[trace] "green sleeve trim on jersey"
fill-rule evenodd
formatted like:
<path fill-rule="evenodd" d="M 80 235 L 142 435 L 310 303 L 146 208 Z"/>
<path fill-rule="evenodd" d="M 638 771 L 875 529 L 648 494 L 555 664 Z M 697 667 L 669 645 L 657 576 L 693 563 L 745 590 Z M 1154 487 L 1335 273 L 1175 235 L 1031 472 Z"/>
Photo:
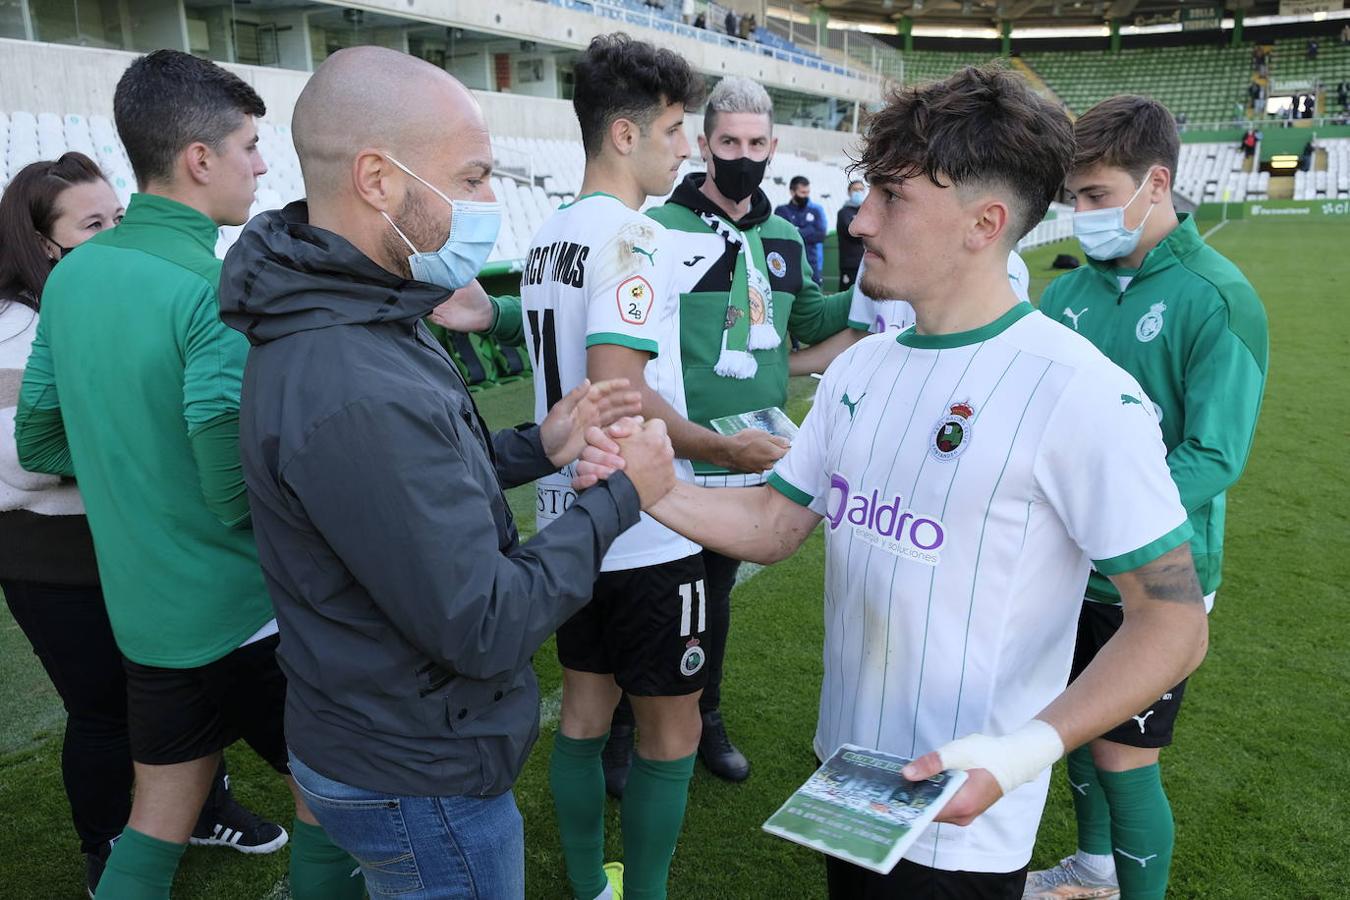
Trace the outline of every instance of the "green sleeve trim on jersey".
<path fill-rule="evenodd" d="M 769 475 L 766 483 L 782 494 L 788 499 L 797 504 L 804 507 L 809 507 L 813 501 L 813 497 L 785 480 L 776 471 Z"/>
<path fill-rule="evenodd" d="M 870 330 L 872 324 L 859 322 L 855 320 L 849 319 L 847 323 L 850 328 L 852 329 L 866 332 Z"/>
<path fill-rule="evenodd" d="M 623 334 L 608 332 L 598 332 L 587 336 L 586 343 L 587 348 L 598 345 L 619 345 L 643 352 L 649 353 L 654 357 L 659 356 L 659 348 L 657 342 L 647 339 L 638 338 Z"/>
<path fill-rule="evenodd" d="M 522 309 L 519 296 L 506 296 L 496 297 L 488 296 L 493 310 L 493 321 L 485 333 L 504 344 L 516 345 L 524 342 Z"/>
<path fill-rule="evenodd" d="M 1188 519 L 1164 535 L 1136 550 L 1104 560 L 1093 560 L 1093 567 L 1103 575 L 1112 576 L 1137 569 L 1155 560 L 1189 540 L 1193 531 Z"/>

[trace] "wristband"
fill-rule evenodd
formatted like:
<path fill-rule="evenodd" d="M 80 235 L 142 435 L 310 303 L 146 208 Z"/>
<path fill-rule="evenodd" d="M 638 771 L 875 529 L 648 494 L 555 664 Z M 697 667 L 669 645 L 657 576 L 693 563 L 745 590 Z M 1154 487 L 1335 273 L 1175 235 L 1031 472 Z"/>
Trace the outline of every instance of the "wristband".
<path fill-rule="evenodd" d="M 1016 732 L 1000 737 L 993 737 L 981 734 L 971 734 L 946 744 L 937 751 L 944 768 L 965 770 L 975 768 L 985 769 L 993 775 L 1005 795 L 1032 780 L 1064 755 L 1065 749 L 1063 742 L 1055 728 L 1042 720 L 1033 719 Z"/>

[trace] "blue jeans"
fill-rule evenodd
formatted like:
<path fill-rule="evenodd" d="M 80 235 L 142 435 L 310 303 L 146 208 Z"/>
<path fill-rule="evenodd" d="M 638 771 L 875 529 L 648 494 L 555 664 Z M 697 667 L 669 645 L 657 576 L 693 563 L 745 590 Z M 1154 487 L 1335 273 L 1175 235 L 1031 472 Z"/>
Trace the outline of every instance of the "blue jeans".
<path fill-rule="evenodd" d="M 360 863 L 370 897 L 404 900 L 524 900 L 523 822 L 511 792 L 488 798 L 464 796 L 439 797 L 397 796 L 349 786 L 315 772 L 291 754 L 290 769 L 310 808 L 331 839 Z"/>

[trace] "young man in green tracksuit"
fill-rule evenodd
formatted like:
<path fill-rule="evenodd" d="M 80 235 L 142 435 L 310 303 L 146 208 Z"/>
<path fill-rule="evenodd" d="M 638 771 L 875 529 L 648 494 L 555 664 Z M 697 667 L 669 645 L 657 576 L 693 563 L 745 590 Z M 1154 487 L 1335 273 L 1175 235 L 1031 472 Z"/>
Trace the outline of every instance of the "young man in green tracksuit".
<path fill-rule="evenodd" d="M 90 239 L 56 267 L 45 287 L 39 328 L 24 379 L 14 428 L 19 461 L 26 469 L 76 477 L 85 501 L 110 623 L 126 669 L 129 744 L 135 772 L 135 796 L 126 828 L 114 844 L 96 892 L 100 900 L 168 900 L 174 876 L 226 747 L 241 737 L 286 780 L 295 800 L 290 876 L 292 896 L 300 900 L 352 900 L 365 894 L 364 879 L 352 876 L 355 864 L 317 825 L 289 771 L 283 723 L 286 680 L 276 660 L 277 625 L 257 555 L 239 456 L 239 401 L 248 340 L 222 323 L 217 294 L 221 265 L 214 252 L 219 226 L 245 223 L 264 164 L 259 153 L 256 120 L 266 112 L 263 101 L 243 80 L 212 63 L 175 50 L 161 50 L 135 60 L 117 83 L 113 111 L 139 185 L 120 226 Z"/>
<path fill-rule="evenodd" d="M 1075 123 L 1076 157 L 1066 185 L 1076 202 L 1074 227 L 1089 263 L 1051 283 L 1041 300 L 1040 311 L 1083 335 L 1138 381 L 1146 396 L 1121 396 L 1121 403 L 1153 403 L 1168 452 L 1168 464 L 1194 529 L 1191 547 L 1208 608 L 1220 583 L 1226 492 L 1242 473 L 1251 447 L 1266 379 L 1268 344 L 1266 314 L 1252 286 L 1234 264 L 1204 243 L 1192 218 L 1176 214 L 1170 194 L 1180 149 L 1175 120 L 1161 104 L 1144 97 L 1118 95 L 1089 110 Z M 1173 818 L 1159 775 L 1159 749 L 1169 744 L 1185 686 L 1183 681 L 1152 706 L 1068 756 L 1068 774 L 1078 821 L 1078 851 L 1054 868 L 1030 874 L 1025 892 L 1028 898 L 1110 898 L 1152 900 L 1165 895 L 1174 840 Z M 1119 596 L 1107 579 L 1093 572 L 1080 620 L 1073 672 L 1077 675 L 1121 624 Z"/>
<path fill-rule="evenodd" d="M 689 174 L 666 203 L 647 212 L 668 229 L 671 246 L 679 255 L 680 325 L 685 394 L 689 420 L 703 426 L 720 417 L 787 405 L 789 335 L 814 345 L 847 328 L 852 289 L 825 296 L 813 279 L 810 260 L 796 226 L 773 213 L 770 201 L 760 186 L 777 142 L 772 133 L 772 101 L 761 84 L 735 76 L 718 82 L 708 101 L 698 147 L 708 172 Z M 749 760 L 729 741 L 720 710 L 720 693 L 730 614 L 730 598 L 740 561 L 704 549 L 708 626 L 704 641 L 709 677 L 699 702 L 703 727 L 698 754 L 713 775 L 740 782 L 750 775 Z M 632 750 L 632 719 L 625 702 L 617 710 L 605 756 L 607 785 L 621 793 Z M 739 471 L 722 461 L 694 459 L 695 481 L 704 486 L 748 486 L 762 484 L 768 473 Z"/>

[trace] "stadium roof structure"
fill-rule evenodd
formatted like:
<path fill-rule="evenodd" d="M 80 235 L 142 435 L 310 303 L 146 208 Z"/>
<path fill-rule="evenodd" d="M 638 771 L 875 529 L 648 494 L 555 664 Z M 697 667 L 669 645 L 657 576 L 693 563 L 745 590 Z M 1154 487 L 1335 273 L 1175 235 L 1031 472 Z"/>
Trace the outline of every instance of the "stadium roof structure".
<path fill-rule="evenodd" d="M 1122 26 L 1184 25 L 1188 19 L 1197 22 L 1217 8 L 1222 8 L 1222 16 L 1231 16 L 1234 8 L 1241 7 L 1245 17 L 1277 15 L 1280 7 L 1278 0 L 1195 0 L 1186 3 L 1174 0 L 825 0 L 817 5 L 835 19 L 875 23 L 894 23 L 907 16 L 917 25 L 956 27 L 998 27 L 1002 22 L 1010 21 L 1020 28 L 1030 27 L 1041 28 L 1100 26 L 1115 18 Z"/>

